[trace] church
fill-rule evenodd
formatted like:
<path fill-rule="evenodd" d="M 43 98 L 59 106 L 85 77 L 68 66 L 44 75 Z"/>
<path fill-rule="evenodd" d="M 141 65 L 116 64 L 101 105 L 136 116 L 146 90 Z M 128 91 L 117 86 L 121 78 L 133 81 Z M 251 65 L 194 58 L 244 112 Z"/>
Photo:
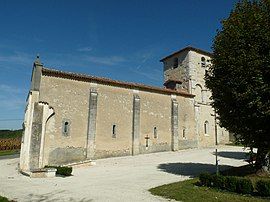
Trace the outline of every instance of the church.
<path fill-rule="evenodd" d="M 215 120 L 215 113 L 210 104 L 211 93 L 205 86 L 204 76 L 211 64 L 211 53 L 194 47 L 186 47 L 165 57 L 159 61 L 163 62 L 164 88 L 135 83 L 126 82 L 71 72 L 67 72 L 45 67 L 38 58 L 34 63 L 32 72 L 31 85 L 28 96 L 25 110 L 24 127 L 20 157 L 20 171 L 29 172 L 43 168 L 48 165 L 67 165 L 88 162 L 101 158 L 135 155 L 166 151 L 175 151 L 190 148 L 215 146 L 216 142 L 222 144 L 229 142 L 229 132 L 219 126 Z"/>

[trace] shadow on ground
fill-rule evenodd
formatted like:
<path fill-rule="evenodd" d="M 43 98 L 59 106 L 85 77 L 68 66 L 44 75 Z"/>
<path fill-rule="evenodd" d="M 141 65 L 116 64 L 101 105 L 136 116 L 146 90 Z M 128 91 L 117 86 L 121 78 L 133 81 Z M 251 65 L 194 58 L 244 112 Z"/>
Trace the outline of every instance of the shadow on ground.
<path fill-rule="evenodd" d="M 37 201 L 42 202 L 40 201 L 49 202 L 58 202 L 62 201 L 71 202 L 91 202 L 94 200 L 92 199 L 88 199 L 84 198 L 80 199 L 75 199 L 71 197 L 70 197 L 63 199 L 63 197 L 59 195 L 65 193 L 66 191 L 62 190 L 64 191 L 56 191 L 44 194 L 39 194 L 41 195 L 35 194 L 28 194 L 29 200 L 27 201 L 31 202 L 35 202 Z"/>
<path fill-rule="evenodd" d="M 222 152 L 218 152 L 218 156 L 226 158 L 230 158 L 240 160 L 248 159 L 247 158 L 248 153 L 244 152 L 240 152 L 226 151 L 220 151 Z M 215 153 L 212 154 L 215 155 Z"/>
<path fill-rule="evenodd" d="M 216 171 L 216 166 L 212 164 L 195 163 L 189 162 L 187 163 L 175 163 L 159 164 L 158 167 L 161 171 L 177 175 L 180 175 L 194 177 L 198 176 L 199 174 L 203 172 L 207 172 L 212 173 Z M 224 165 L 219 165 L 219 170 L 222 170 L 220 171 L 227 169 L 232 168 L 232 166 Z"/>
<path fill-rule="evenodd" d="M 21 157 L 20 156 L 20 154 L 11 154 L 13 155 L 8 155 L 0 156 L 0 160 L 1 160 L 4 159 L 2 160 L 7 159 L 13 159 Z"/>

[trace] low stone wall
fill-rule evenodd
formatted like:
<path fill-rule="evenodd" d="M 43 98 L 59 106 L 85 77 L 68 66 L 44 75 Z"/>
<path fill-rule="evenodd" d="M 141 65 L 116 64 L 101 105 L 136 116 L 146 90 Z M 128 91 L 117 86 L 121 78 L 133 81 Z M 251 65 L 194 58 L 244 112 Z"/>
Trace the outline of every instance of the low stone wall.
<path fill-rule="evenodd" d="M 182 149 L 197 148 L 198 146 L 198 142 L 195 140 L 179 140 L 179 147 L 180 151 Z"/>
<path fill-rule="evenodd" d="M 127 156 L 133 155 L 132 154 L 132 153 L 130 149 L 122 149 L 120 150 L 96 150 L 95 152 L 94 159 L 98 159 L 112 157 Z"/>
<path fill-rule="evenodd" d="M 49 159 L 48 164 L 51 165 L 61 165 L 66 164 L 83 161 L 84 160 L 86 160 L 86 150 L 85 148 L 77 147 L 66 147 L 64 148 L 57 148 L 53 150 L 49 153 Z"/>
<path fill-rule="evenodd" d="M 171 149 L 171 145 L 168 143 L 167 143 L 163 142 L 165 143 L 161 143 L 153 144 L 149 145 L 149 147 L 147 147 L 144 145 L 140 145 L 140 153 L 142 154 L 153 153 L 158 152 L 169 151 L 173 150 Z"/>

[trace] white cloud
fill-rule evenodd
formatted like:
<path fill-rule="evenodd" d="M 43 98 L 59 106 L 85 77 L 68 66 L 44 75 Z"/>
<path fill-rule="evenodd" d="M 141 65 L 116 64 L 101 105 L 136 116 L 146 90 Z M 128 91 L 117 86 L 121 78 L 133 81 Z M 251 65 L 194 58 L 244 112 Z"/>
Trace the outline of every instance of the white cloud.
<path fill-rule="evenodd" d="M 15 94 L 19 93 L 23 92 L 21 91 L 23 90 L 16 87 L 8 85 L 2 84 L 0 84 L 0 92 L 3 93 L 17 93 Z"/>
<path fill-rule="evenodd" d="M 91 47 L 80 47 L 82 48 L 78 48 L 77 51 L 82 52 L 89 52 L 93 50 L 93 48 Z"/>
<path fill-rule="evenodd" d="M 149 72 L 143 71 L 141 71 L 136 68 L 132 69 L 130 67 L 130 71 L 131 71 L 136 74 L 141 75 L 148 79 L 155 81 L 160 81 L 161 79 L 162 72 L 159 70 L 157 70 L 155 69 Z"/>
<path fill-rule="evenodd" d="M 0 106 L 1 108 L 5 108 L 5 110 L 9 110 L 18 109 L 25 105 L 25 95 L 27 91 L 25 89 L 14 86 L 4 84 L 0 84 Z"/>
<path fill-rule="evenodd" d="M 5 110 L 12 110 L 23 109 L 23 108 L 26 104 L 26 103 L 25 99 L 14 98 L 10 99 L 6 98 L 7 99 L 1 99 L 0 102 L 1 108 L 5 108 Z"/>
<path fill-rule="evenodd" d="M 108 65 L 110 66 L 117 65 L 126 61 L 127 60 L 123 57 L 119 56 L 86 56 L 85 60 L 89 61 L 93 63 L 104 65 Z"/>
<path fill-rule="evenodd" d="M 16 52 L 12 55 L 0 55 L 0 62 L 4 62 L 19 64 L 24 65 L 28 65 L 32 63 L 33 61 L 33 57 L 30 55 L 25 53 L 17 52 Z"/>

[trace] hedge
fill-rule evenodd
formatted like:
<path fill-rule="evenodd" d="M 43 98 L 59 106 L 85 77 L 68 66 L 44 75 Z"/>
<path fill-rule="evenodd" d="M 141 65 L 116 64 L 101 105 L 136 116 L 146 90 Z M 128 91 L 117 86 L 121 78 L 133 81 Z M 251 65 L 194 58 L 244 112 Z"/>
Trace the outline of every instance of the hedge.
<path fill-rule="evenodd" d="M 201 185 L 209 187 L 213 185 L 211 185 L 212 181 L 212 175 L 208 173 L 201 173 L 199 176 L 199 178 Z"/>
<path fill-rule="evenodd" d="M 270 181 L 262 180 L 260 180 L 256 182 L 256 190 L 257 190 L 259 195 L 262 196 L 270 196 Z"/>
<path fill-rule="evenodd" d="M 222 189 L 230 191 L 235 192 L 242 194 L 250 194 L 253 192 L 254 188 L 250 179 L 244 178 L 227 176 L 217 175 L 213 175 L 205 173 L 201 173 L 199 177 L 200 183 L 201 185 L 209 187 L 215 187 L 219 189 Z"/>
<path fill-rule="evenodd" d="M 247 178 L 237 178 L 237 182 L 236 180 L 237 183 L 236 192 L 242 194 L 251 194 L 253 192 L 254 188 L 251 180 Z"/>
<path fill-rule="evenodd" d="M 225 186 L 226 190 L 233 192 L 237 192 L 237 178 L 233 176 L 229 176 L 225 178 Z"/>

